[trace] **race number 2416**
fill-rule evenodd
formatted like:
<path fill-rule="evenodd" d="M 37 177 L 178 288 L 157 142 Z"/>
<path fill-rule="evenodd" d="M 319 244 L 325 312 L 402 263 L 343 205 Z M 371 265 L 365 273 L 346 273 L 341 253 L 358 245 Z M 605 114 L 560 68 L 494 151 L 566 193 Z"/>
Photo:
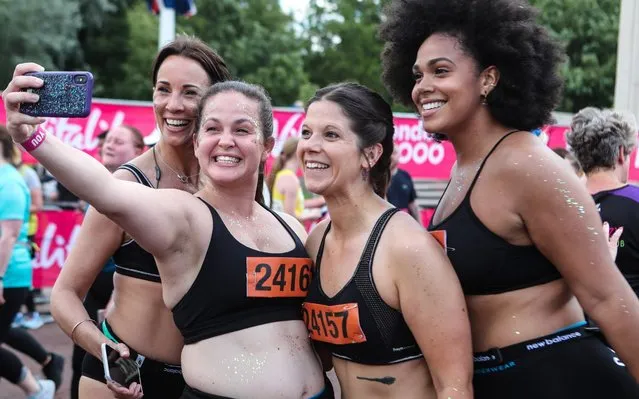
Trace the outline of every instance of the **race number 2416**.
<path fill-rule="evenodd" d="M 312 276 L 312 262 L 309 258 L 263 257 L 252 257 L 247 259 L 247 297 L 298 297 L 302 298 L 306 296 Z"/>

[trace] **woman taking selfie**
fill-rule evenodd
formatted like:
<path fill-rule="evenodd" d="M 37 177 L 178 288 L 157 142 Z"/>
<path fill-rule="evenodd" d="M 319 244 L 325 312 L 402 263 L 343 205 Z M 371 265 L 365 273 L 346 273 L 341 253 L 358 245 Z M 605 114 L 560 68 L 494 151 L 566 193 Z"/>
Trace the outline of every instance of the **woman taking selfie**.
<path fill-rule="evenodd" d="M 194 122 L 197 132 L 193 139 L 195 153 L 203 178 L 202 188 L 194 195 L 182 190 L 158 190 L 115 178 L 87 154 L 67 146 L 38 126 L 42 119 L 18 113 L 20 103 L 36 101 L 33 95 L 20 90 L 42 84 L 38 79 L 24 74 L 40 67 L 34 64 L 17 65 L 14 78 L 5 91 L 4 100 L 9 122 L 8 128 L 15 142 L 20 143 L 58 179 L 103 214 L 113 220 L 132 236 L 141 247 L 153 254 L 161 276 L 163 301 L 172 310 L 174 320 L 184 339 L 185 345 L 181 353 L 182 372 L 187 385 L 182 398 L 222 398 L 273 397 L 311 399 L 333 397 L 329 386 L 325 386 L 324 374 L 310 343 L 299 309 L 308 289 L 311 263 L 303 247 L 304 229 L 296 220 L 288 215 L 278 215 L 255 200 L 258 187 L 261 194 L 260 172 L 274 143 L 272 109 L 269 98 L 261 88 L 241 82 L 216 83 L 203 93 Z M 35 140 L 38 148 L 30 145 Z"/>

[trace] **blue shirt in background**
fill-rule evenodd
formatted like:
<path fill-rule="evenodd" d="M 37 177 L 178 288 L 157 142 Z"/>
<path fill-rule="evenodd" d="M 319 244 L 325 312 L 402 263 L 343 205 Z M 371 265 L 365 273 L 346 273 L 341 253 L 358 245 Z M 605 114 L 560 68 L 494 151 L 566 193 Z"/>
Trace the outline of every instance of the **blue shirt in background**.
<path fill-rule="evenodd" d="M 23 288 L 32 286 L 32 260 L 29 253 L 29 244 L 27 238 L 28 226 L 30 211 L 30 194 L 24 179 L 20 173 L 10 164 L 0 165 L 0 220 L 4 221 L 17 220 L 22 221 L 22 227 L 12 251 L 6 271 L 4 275 L 3 284 L 4 288 Z"/>

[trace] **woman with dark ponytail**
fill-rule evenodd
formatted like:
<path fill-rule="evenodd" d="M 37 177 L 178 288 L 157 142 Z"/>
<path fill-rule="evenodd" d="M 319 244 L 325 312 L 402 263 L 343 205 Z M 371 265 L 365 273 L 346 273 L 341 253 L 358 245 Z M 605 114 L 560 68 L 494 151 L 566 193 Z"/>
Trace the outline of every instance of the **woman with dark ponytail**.
<path fill-rule="evenodd" d="M 394 128 L 391 107 L 380 95 L 365 87 L 354 83 L 343 83 L 320 89 L 310 101 L 297 150 L 302 165 L 307 189 L 325 198 L 331 219 L 320 223 L 311 233 L 306 242 L 307 251 L 315 262 L 316 268 L 303 309 L 305 323 L 328 370 L 333 363 L 344 397 L 389 398 L 472 398 L 472 366 L 470 329 L 460 284 L 441 247 L 411 216 L 396 209 L 384 199 L 389 180 Z"/>

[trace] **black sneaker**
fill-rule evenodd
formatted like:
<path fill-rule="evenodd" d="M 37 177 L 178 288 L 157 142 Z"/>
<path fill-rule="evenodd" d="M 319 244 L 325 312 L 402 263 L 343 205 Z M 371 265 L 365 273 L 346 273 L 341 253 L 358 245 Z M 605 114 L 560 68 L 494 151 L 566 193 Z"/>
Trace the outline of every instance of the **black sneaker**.
<path fill-rule="evenodd" d="M 55 353 L 51 353 L 51 359 L 48 364 L 41 369 L 46 377 L 54 382 L 57 390 L 60 386 L 62 379 L 63 372 L 65 359 L 61 356 Z"/>

